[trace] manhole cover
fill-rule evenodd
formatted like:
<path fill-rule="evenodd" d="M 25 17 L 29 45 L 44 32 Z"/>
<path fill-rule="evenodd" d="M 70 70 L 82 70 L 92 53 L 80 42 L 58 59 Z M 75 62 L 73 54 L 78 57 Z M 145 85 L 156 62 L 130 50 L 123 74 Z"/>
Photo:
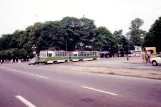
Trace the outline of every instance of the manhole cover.
<path fill-rule="evenodd" d="M 82 98 L 84 99 L 79 99 L 82 101 L 87 103 L 94 102 L 94 99 L 88 98 Z"/>

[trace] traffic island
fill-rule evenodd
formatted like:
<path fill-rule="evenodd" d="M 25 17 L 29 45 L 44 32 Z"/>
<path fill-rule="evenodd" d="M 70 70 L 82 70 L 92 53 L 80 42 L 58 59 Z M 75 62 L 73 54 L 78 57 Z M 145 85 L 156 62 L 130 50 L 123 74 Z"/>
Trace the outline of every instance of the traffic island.
<path fill-rule="evenodd" d="M 52 70 L 53 69 L 59 71 L 66 71 L 67 68 L 69 70 L 67 71 L 80 72 L 88 72 L 92 73 L 105 74 L 112 75 L 127 76 L 132 77 L 143 78 L 152 79 L 161 80 L 161 72 L 159 72 L 156 70 L 141 70 L 137 69 L 123 68 L 113 68 L 97 67 L 88 67 L 72 66 L 62 66 L 60 65 L 56 67 L 54 66 L 44 66 L 43 65 L 44 69 L 48 69 Z"/>

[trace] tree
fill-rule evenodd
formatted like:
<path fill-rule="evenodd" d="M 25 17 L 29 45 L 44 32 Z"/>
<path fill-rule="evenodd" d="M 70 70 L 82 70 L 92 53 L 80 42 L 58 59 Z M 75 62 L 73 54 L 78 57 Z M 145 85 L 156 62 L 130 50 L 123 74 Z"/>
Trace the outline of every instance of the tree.
<path fill-rule="evenodd" d="M 123 37 L 122 30 L 118 30 L 120 31 L 114 31 L 114 35 L 118 38 L 120 38 L 122 35 Z"/>
<path fill-rule="evenodd" d="M 2 35 L 0 39 L 0 50 L 5 50 L 10 48 L 8 44 L 10 44 L 10 42 L 12 38 L 12 34 L 4 34 L 6 35 Z"/>
<path fill-rule="evenodd" d="M 37 54 L 42 50 L 50 49 L 59 50 L 63 50 L 72 51 L 76 49 L 89 50 L 93 50 L 91 49 L 98 50 L 109 50 L 113 53 L 117 52 L 117 40 L 115 36 L 106 28 L 104 27 L 96 28 L 96 27 L 93 20 L 86 18 L 80 18 L 80 19 L 73 17 L 64 17 L 62 20 L 58 21 L 47 21 L 43 23 L 38 22 L 33 25 L 29 26 L 24 30 L 17 30 L 14 32 L 15 33 L 2 35 L 2 37 L 0 37 L 0 54 L 5 58 L 10 58 L 19 57 L 24 58 L 28 56 L 31 57 L 33 56 L 33 51 L 32 46 L 36 44 L 36 50 Z M 79 45 L 82 43 L 82 46 Z"/>
<path fill-rule="evenodd" d="M 93 20 L 85 18 L 78 19 L 73 17 L 64 17 L 60 22 L 60 24 L 63 29 L 62 31 L 64 36 L 64 42 L 67 42 L 67 47 L 69 51 L 72 50 L 74 50 L 76 48 L 80 49 L 80 43 L 84 44 L 82 45 L 84 51 L 84 47 L 87 46 L 91 45 L 91 41 L 90 41 L 96 34 L 96 27 Z"/>
<path fill-rule="evenodd" d="M 150 46 L 155 47 L 156 47 L 158 53 L 159 52 L 161 51 L 161 17 L 157 19 L 151 27 L 149 31 L 145 37 L 144 46 L 145 47 L 149 46 L 150 48 Z"/>
<path fill-rule="evenodd" d="M 135 18 L 135 19 L 131 21 L 131 27 L 128 29 L 132 29 L 130 30 L 135 31 L 139 30 L 139 28 L 143 25 L 144 21 L 143 20 L 139 18 Z"/>
<path fill-rule="evenodd" d="M 139 18 L 135 18 L 135 19 L 131 21 L 131 25 L 129 29 L 130 29 L 130 32 L 127 33 L 128 36 L 130 36 L 130 42 L 131 40 L 133 44 L 137 46 L 141 46 L 143 42 L 141 38 L 141 35 L 143 35 L 143 30 L 140 30 L 140 27 L 143 25 L 144 21 L 143 20 Z"/>
<path fill-rule="evenodd" d="M 117 44 L 117 39 L 116 38 L 107 28 L 103 27 L 99 27 L 97 30 L 97 34 L 94 38 L 94 44 L 93 49 L 98 50 L 109 51 L 113 54 L 117 52 L 118 45 Z"/>
<path fill-rule="evenodd" d="M 121 56 L 124 56 L 124 54 L 127 54 L 129 50 L 129 40 L 126 38 L 125 37 L 122 33 L 122 30 L 118 30 L 120 31 L 115 31 L 114 34 L 116 37 L 118 41 L 118 51 L 120 52 Z"/>

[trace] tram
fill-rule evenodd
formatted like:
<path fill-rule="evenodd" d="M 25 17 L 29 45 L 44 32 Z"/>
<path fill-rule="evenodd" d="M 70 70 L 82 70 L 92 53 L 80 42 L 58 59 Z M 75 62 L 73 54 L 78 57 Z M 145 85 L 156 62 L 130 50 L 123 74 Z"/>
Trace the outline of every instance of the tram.
<path fill-rule="evenodd" d="M 99 51 L 70 51 L 72 52 L 64 51 L 57 51 L 43 50 L 45 51 L 40 51 L 40 59 L 39 59 L 41 63 L 50 63 L 63 62 L 74 61 L 72 62 L 79 61 L 92 60 L 96 60 L 100 58 L 100 56 Z"/>

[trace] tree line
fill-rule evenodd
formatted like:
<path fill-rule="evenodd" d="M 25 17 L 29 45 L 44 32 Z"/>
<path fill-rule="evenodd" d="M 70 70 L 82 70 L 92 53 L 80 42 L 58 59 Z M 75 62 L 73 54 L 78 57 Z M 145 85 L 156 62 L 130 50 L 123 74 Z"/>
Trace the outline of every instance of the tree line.
<path fill-rule="evenodd" d="M 150 27 L 149 32 L 146 33 L 148 34 L 146 34 L 143 46 L 146 47 L 156 47 L 157 51 L 157 52 L 161 52 L 161 17 L 159 17 L 154 23 L 153 25 L 152 23 L 151 29 Z"/>
<path fill-rule="evenodd" d="M 32 50 L 33 45 L 37 46 L 35 47 L 36 53 L 38 53 L 42 50 L 52 49 L 53 50 L 64 50 L 69 51 L 80 50 L 97 50 L 95 51 L 105 50 L 109 51 L 110 50 L 112 54 L 116 53 L 118 49 L 117 40 L 116 36 L 111 33 L 107 28 L 103 27 L 99 27 L 97 28 L 93 20 L 85 18 L 80 18 L 80 19 L 73 17 L 64 17 L 62 20 L 58 21 L 47 21 L 43 23 L 38 22 L 31 26 L 29 26 L 24 30 L 17 30 L 12 34 L 5 34 L 0 37 L 0 58 L 6 59 L 21 58 L 33 57 L 33 48 Z"/>
<path fill-rule="evenodd" d="M 57 50 L 72 51 L 76 50 L 80 50 L 87 51 L 85 50 L 106 51 L 110 51 L 112 55 L 113 54 L 120 52 L 123 56 L 123 54 L 128 54 L 129 50 L 133 50 L 135 45 L 140 46 L 153 46 L 157 47 L 157 51 L 161 51 L 161 18 L 155 21 L 155 22 L 151 27 L 149 31 L 149 32 L 144 31 L 140 29 L 144 22 L 143 20 L 139 18 L 135 18 L 135 19 L 131 21 L 131 24 L 129 28 L 129 32 L 125 35 L 122 34 L 123 30 L 114 31 L 116 32 L 112 33 L 105 27 L 96 27 L 96 26 L 93 20 L 84 17 L 79 19 L 74 17 L 65 17 L 61 20 L 57 21 L 47 21 L 43 23 L 39 22 L 38 22 L 33 25 L 29 26 L 24 30 L 16 30 L 14 33 L 10 34 L 3 34 L 0 38 L 0 59 L 12 59 L 21 58 L 25 59 L 33 57 L 33 45 L 35 45 L 35 49 L 37 54 L 42 50 L 48 50 L 46 49 Z"/>

